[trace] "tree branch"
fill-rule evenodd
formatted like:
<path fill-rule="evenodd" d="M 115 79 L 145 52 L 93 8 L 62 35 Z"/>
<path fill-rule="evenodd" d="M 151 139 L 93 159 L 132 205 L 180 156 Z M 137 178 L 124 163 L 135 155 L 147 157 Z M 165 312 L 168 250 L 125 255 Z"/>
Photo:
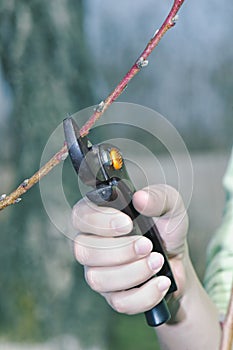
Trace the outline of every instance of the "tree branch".
<path fill-rule="evenodd" d="M 94 124 L 107 109 L 120 95 L 124 90 L 129 82 L 140 70 L 148 64 L 147 59 L 167 31 L 176 24 L 177 14 L 185 0 L 174 0 L 173 5 L 167 17 L 160 28 L 151 39 L 142 53 L 131 68 L 126 74 L 110 95 L 96 107 L 94 114 L 91 117 L 80 130 L 80 135 L 83 136 L 87 135 L 89 131 Z M 17 189 L 7 196 L 4 193 L 0 198 L 0 211 L 10 205 L 17 203 L 21 200 L 21 196 L 25 193 L 43 177 L 49 173 L 53 168 L 66 158 L 68 154 L 66 145 L 64 145 L 48 162 L 31 177 L 25 180 L 19 185 Z"/>
<path fill-rule="evenodd" d="M 64 144 L 64 145 L 52 158 L 33 175 L 28 179 L 25 179 L 17 188 L 17 189 L 7 196 L 4 194 L 0 196 L 0 210 L 2 210 L 8 206 L 14 204 L 15 204 L 21 201 L 21 196 L 25 193 L 45 176 L 57 165 L 62 161 L 65 160 L 68 155 L 68 150 L 66 144 Z"/>
<path fill-rule="evenodd" d="M 148 64 L 147 59 L 158 44 L 166 32 L 175 25 L 177 18 L 177 13 L 185 0 L 174 0 L 173 5 L 167 17 L 160 28 L 151 39 L 142 53 L 130 69 L 112 92 L 108 96 L 105 100 L 99 103 L 90 119 L 83 126 L 80 131 L 81 136 L 87 135 L 89 131 L 94 124 L 113 102 L 119 97 L 133 77 L 144 67 Z M 13 192 L 8 195 L 3 194 L 0 198 L 0 211 L 12 204 L 18 203 L 21 199 L 21 196 L 25 193 L 45 176 L 57 165 L 68 157 L 68 151 L 65 143 L 64 146 L 41 168 L 33 175 L 29 179 L 25 179 Z M 232 290 L 231 297 L 226 318 L 223 325 L 223 329 L 220 350 L 231 350 L 233 342 L 233 287 Z"/>
<path fill-rule="evenodd" d="M 127 86 L 130 81 L 143 67 L 147 66 L 148 62 L 147 59 L 152 52 L 158 44 L 164 35 L 170 28 L 174 26 L 178 18 L 177 14 L 180 8 L 184 2 L 184 0 L 175 0 L 171 9 L 167 17 L 160 28 L 155 33 L 140 56 L 139 57 L 134 64 L 126 74 L 116 87 L 104 101 L 100 102 L 91 118 L 85 124 L 81 129 L 81 135 L 86 136 L 89 131 L 94 124 L 107 109 L 121 94 Z"/>

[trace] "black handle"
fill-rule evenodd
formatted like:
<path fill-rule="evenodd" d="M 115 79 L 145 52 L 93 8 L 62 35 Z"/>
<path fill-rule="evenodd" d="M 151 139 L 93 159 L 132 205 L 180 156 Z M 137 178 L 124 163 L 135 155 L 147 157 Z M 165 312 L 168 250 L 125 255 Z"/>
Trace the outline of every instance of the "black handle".
<path fill-rule="evenodd" d="M 167 322 L 171 317 L 170 312 L 169 310 L 166 302 L 164 298 L 163 300 L 152 309 L 148 311 L 145 312 L 145 316 L 147 321 L 147 324 L 152 327 L 156 327 L 161 325 Z"/>
<path fill-rule="evenodd" d="M 140 233 L 152 241 L 153 245 L 153 250 L 162 254 L 164 258 L 164 265 L 157 275 L 164 275 L 170 278 L 171 284 L 168 293 L 174 292 L 177 288 L 166 254 L 163 247 L 162 241 L 157 228 L 152 218 L 146 217 L 137 212 L 133 205 L 132 200 L 133 193 L 130 188 L 126 183 L 127 182 L 117 179 L 115 179 L 108 184 L 99 186 L 96 190 L 90 192 L 86 195 L 90 200 L 100 206 L 112 207 L 120 210 L 130 216 L 134 223 L 135 230 L 139 227 Z M 165 299 L 164 299 L 153 308 L 145 313 L 146 319 L 149 326 L 156 327 L 168 321 L 171 316 Z"/>

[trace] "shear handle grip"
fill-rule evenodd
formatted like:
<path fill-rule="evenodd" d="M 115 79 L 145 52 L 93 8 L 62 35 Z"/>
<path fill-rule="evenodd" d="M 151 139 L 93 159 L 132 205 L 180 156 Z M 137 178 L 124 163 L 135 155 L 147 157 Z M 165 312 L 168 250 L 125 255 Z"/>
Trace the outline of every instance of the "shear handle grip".
<path fill-rule="evenodd" d="M 171 279 L 171 284 L 168 293 L 175 291 L 177 288 L 166 254 L 163 248 L 162 242 L 157 228 L 153 221 L 153 219 L 142 215 L 137 212 L 133 205 L 132 200 L 133 193 L 125 183 L 121 181 L 114 181 L 114 184 L 110 184 L 102 187 L 102 186 L 95 190 L 88 193 L 87 196 L 91 201 L 100 206 L 112 207 L 116 209 L 120 210 L 130 216 L 134 223 L 134 227 L 139 229 L 140 233 L 152 241 L 153 247 L 153 251 L 161 253 L 164 257 L 164 265 L 157 275 L 165 275 Z M 168 321 L 171 316 L 165 300 L 164 298 L 160 303 L 150 310 L 145 312 L 146 319 L 149 326 L 156 327 Z"/>

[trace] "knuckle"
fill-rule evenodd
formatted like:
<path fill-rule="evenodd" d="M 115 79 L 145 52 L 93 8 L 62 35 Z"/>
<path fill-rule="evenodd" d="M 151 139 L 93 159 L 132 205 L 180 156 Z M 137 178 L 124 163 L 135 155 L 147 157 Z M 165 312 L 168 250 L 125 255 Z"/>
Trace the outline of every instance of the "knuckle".
<path fill-rule="evenodd" d="M 176 188 L 170 185 L 166 184 L 165 184 L 161 186 L 164 186 L 165 189 L 171 193 L 175 195 L 179 195 L 179 193 L 176 189 Z"/>
<path fill-rule="evenodd" d="M 162 299 L 163 298 L 159 298 L 159 300 L 157 296 L 156 298 L 154 297 L 153 297 L 149 299 L 148 297 L 146 301 L 145 299 L 144 309 L 145 311 L 150 310 L 158 304 Z"/>
<path fill-rule="evenodd" d="M 173 203 L 177 206 L 179 207 L 179 206 L 183 205 L 183 201 L 181 196 L 178 190 L 175 188 L 169 185 L 164 185 L 167 192 L 171 198 Z"/>
<path fill-rule="evenodd" d="M 119 293 L 115 293 L 110 296 L 110 304 L 114 310 L 118 312 L 118 313 L 122 313 L 126 314 L 128 313 L 125 305 L 121 298 L 119 297 Z"/>
<path fill-rule="evenodd" d="M 151 309 L 161 301 L 164 295 L 163 294 L 163 293 L 158 290 L 157 285 L 156 277 L 154 277 L 144 285 L 144 288 L 148 291 L 146 292 L 148 297 L 143 299 L 144 309 L 145 310 L 149 310 Z"/>
<path fill-rule="evenodd" d="M 72 211 L 71 215 L 71 219 L 73 227 L 80 231 L 83 231 L 83 226 L 84 228 L 86 224 L 86 220 L 88 216 L 87 213 L 89 209 L 87 206 L 85 199 L 83 198 L 74 205 Z"/>
<path fill-rule="evenodd" d="M 86 268 L 85 271 L 85 277 L 86 281 L 91 288 L 93 290 L 97 292 L 101 292 L 102 290 L 102 286 L 100 281 L 97 275 L 95 268 Z"/>
<path fill-rule="evenodd" d="M 75 242 L 74 247 L 74 254 L 76 259 L 79 263 L 83 265 L 87 265 L 88 264 L 89 256 L 88 250 L 83 246 L 77 242 Z"/>
<path fill-rule="evenodd" d="M 79 215 L 78 215 L 80 208 L 80 204 L 79 202 L 75 204 L 72 210 L 71 217 L 72 224 L 74 228 L 79 229 Z"/>

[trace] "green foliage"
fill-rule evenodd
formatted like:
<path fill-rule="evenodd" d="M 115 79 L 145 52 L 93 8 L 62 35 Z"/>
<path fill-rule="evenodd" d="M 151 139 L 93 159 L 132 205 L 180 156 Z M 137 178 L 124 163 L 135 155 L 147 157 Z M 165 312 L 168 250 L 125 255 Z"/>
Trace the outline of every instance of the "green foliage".
<path fill-rule="evenodd" d="M 158 350 L 160 349 L 159 345 L 157 341 L 156 334 L 153 328 L 147 326 L 144 314 L 133 316 L 128 316 L 115 314 L 115 317 L 113 317 L 113 323 L 111 332 L 109 349 L 114 350 L 124 349 L 131 350 L 139 350 L 143 349 L 150 350 Z"/>
<path fill-rule="evenodd" d="M 13 99 L 13 111 L 8 122 L 10 126 L 8 133 L 11 147 L 10 157 L 10 165 L 14 175 L 14 187 L 21 181 L 35 172 L 40 166 L 40 160 L 43 149 L 50 135 L 68 112 L 73 112 L 93 103 L 89 81 L 91 69 L 87 54 L 83 32 L 83 4 L 81 0 L 52 1 L 42 0 L 29 1 L 25 0 L 15 2 L 4 0 L 0 1 L 0 57 L 3 74 L 11 88 Z M 7 215 L 1 216 L 0 256 L 0 336 L 9 337 L 14 340 L 33 341 L 41 341 L 62 334 L 73 334 L 78 337 L 86 344 L 103 344 L 108 327 L 108 313 L 102 298 L 91 292 L 84 282 L 82 268 L 75 262 L 67 239 L 54 229 L 49 221 L 41 200 L 38 186 L 27 193 L 24 200 L 16 206 L 6 209 Z M 71 193 L 74 185 L 70 180 L 68 185 Z"/>

